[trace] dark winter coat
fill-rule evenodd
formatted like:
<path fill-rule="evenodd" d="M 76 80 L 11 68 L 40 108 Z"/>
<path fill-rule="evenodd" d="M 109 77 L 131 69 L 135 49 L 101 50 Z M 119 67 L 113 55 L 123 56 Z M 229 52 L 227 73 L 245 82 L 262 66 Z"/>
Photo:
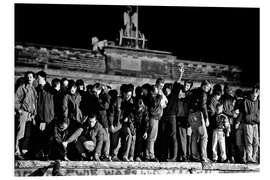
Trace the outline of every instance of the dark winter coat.
<path fill-rule="evenodd" d="M 48 82 L 46 83 L 43 88 L 40 84 L 36 89 L 38 97 L 37 100 L 37 117 L 36 115 L 37 122 L 44 123 L 50 123 L 54 118 L 54 102 L 53 98 L 52 89 Z"/>

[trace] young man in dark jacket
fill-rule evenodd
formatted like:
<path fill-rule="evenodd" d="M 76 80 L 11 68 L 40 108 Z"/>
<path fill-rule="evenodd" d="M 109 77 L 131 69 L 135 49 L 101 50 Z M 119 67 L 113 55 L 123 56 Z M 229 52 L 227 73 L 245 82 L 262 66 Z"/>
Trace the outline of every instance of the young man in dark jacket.
<path fill-rule="evenodd" d="M 83 125 L 81 129 L 80 127 L 75 133 L 77 137 L 79 134 L 79 137 L 76 146 L 78 151 L 82 158 L 88 159 L 92 159 L 99 162 L 103 154 L 104 157 L 103 160 L 109 160 L 109 140 L 105 130 L 101 124 L 97 121 L 96 116 L 97 115 L 90 113 L 86 121 Z"/>
<path fill-rule="evenodd" d="M 120 106 L 120 121 L 122 125 L 120 136 L 121 136 L 121 147 L 119 151 L 121 152 L 123 160 L 126 161 L 133 161 L 133 157 L 134 151 L 133 152 L 129 151 L 131 150 L 131 145 L 135 143 L 134 124 L 134 117 L 133 113 L 134 107 L 132 96 L 132 90 L 129 85 L 122 87 L 121 97 L 118 97 L 118 102 Z"/>
<path fill-rule="evenodd" d="M 234 117 L 233 119 L 234 110 L 235 98 L 234 100 L 232 88 L 227 84 L 224 86 L 224 94 L 221 98 L 221 103 L 223 104 L 224 110 L 224 114 L 228 117 L 230 124 L 230 126 L 235 126 Z M 233 128 L 232 127 L 230 135 L 227 137 L 226 138 L 226 147 L 227 155 L 229 162 L 234 163 L 235 161 L 235 157 L 234 159 L 235 153 L 235 129 Z"/>
<path fill-rule="evenodd" d="M 67 160 L 72 159 L 70 160 L 75 160 L 79 159 L 78 154 L 77 155 L 75 150 L 74 152 L 76 141 L 78 140 L 79 134 L 74 133 L 80 128 L 81 128 L 81 124 L 80 124 L 75 121 L 70 121 L 69 119 L 65 118 L 61 117 L 63 118 L 57 120 L 53 122 L 53 124 L 52 128 L 50 128 L 49 151 L 49 159 L 52 160 Z"/>
<path fill-rule="evenodd" d="M 62 78 L 60 81 L 61 85 L 61 89 L 60 90 L 62 94 L 62 96 L 66 96 L 64 95 L 68 94 L 69 80 L 66 78 Z"/>
<path fill-rule="evenodd" d="M 106 130 L 108 133 L 108 126 L 107 111 L 109 108 L 110 101 L 110 97 L 103 89 L 103 85 L 99 83 L 97 83 L 93 85 L 93 86 L 91 95 L 89 96 L 87 110 L 91 113 L 93 113 L 97 115 L 97 119 L 98 119 L 100 123 Z"/>
<path fill-rule="evenodd" d="M 257 163 L 258 161 L 258 157 L 259 137 L 259 132 L 260 116 L 260 112 L 259 91 L 260 91 L 258 86 L 254 86 L 252 90 L 250 95 L 251 96 L 244 100 L 243 105 L 244 103 L 244 111 L 243 116 L 244 128 L 245 144 L 246 148 L 247 162 L 250 163 Z"/>
<path fill-rule="evenodd" d="M 52 89 L 50 85 L 46 80 L 46 73 L 43 71 L 41 71 L 37 73 L 38 86 L 36 89 L 38 97 L 37 100 L 37 114 L 36 119 L 37 131 L 36 138 L 37 143 L 34 144 L 37 145 L 38 154 L 37 152 L 36 157 L 40 159 L 40 154 L 42 159 L 43 158 L 47 159 L 48 155 L 48 141 L 49 137 L 48 132 L 54 118 L 54 103 L 53 98 Z"/>
<path fill-rule="evenodd" d="M 118 93 L 117 90 L 112 90 L 108 92 L 111 97 L 111 99 L 108 111 L 107 110 L 108 121 L 110 136 L 110 154 L 112 158 L 113 161 L 119 161 L 118 154 L 120 146 L 120 134 L 122 126 L 122 122 L 120 121 L 121 103 L 121 98 L 118 97 Z"/>
<path fill-rule="evenodd" d="M 52 91 L 54 103 L 54 111 L 55 119 L 60 119 L 63 114 L 62 110 L 63 102 L 63 97 L 61 91 L 60 92 L 61 86 L 60 79 L 56 78 L 51 81 L 52 89 Z"/>
<path fill-rule="evenodd" d="M 241 89 L 237 89 L 235 92 L 235 96 L 236 102 L 234 108 L 234 114 L 235 126 L 232 128 L 235 128 L 236 144 L 236 152 L 235 161 L 238 163 L 244 163 L 246 162 L 245 155 L 245 149 L 244 126 L 243 120 L 244 106 L 244 101 L 243 92 Z"/>
<path fill-rule="evenodd" d="M 189 80 L 184 81 L 184 86 L 181 86 L 178 94 L 177 103 L 177 112 L 176 116 L 178 133 L 178 138 L 179 156 L 179 160 L 182 161 L 187 161 L 189 158 L 191 154 L 191 128 L 188 122 L 188 114 L 189 116 L 188 106 L 190 99 L 191 94 L 190 89 L 192 88 L 193 82 Z"/>
<path fill-rule="evenodd" d="M 68 129 L 69 123 L 67 119 L 65 119 L 61 118 L 63 119 L 58 119 L 58 121 L 55 121 L 52 128 L 50 134 L 52 135 L 50 136 L 48 146 L 49 144 L 49 151 L 48 155 L 50 160 L 68 160 L 67 157 L 67 152 L 66 148 L 63 144 L 63 142 L 65 142 L 70 134 L 69 133 Z"/>
<path fill-rule="evenodd" d="M 92 91 L 88 99 L 88 105 L 85 109 L 91 113 L 93 113 L 97 115 L 97 118 L 100 124 L 102 125 L 106 132 L 107 138 L 110 139 L 109 134 L 108 119 L 107 112 L 109 108 L 110 100 L 111 97 L 108 94 L 104 89 L 104 85 L 100 83 L 95 83 L 92 88 Z M 109 140 L 108 142 L 110 142 Z M 110 144 L 109 145 L 110 147 Z"/>
<path fill-rule="evenodd" d="M 136 138 L 136 141 L 131 148 L 134 154 L 134 148 L 135 150 L 135 161 L 140 162 L 145 158 L 145 148 L 147 136 L 147 134 L 149 126 L 149 119 L 147 107 L 145 106 L 141 97 L 137 95 L 134 101 L 134 130 Z M 135 148 L 134 146 L 135 144 Z"/>
<path fill-rule="evenodd" d="M 14 124 L 18 124 L 16 127 L 15 134 L 16 132 L 15 139 L 15 154 L 16 158 L 21 159 L 23 159 L 25 154 L 29 151 L 29 147 L 27 143 L 25 147 L 20 148 L 20 141 L 24 138 L 26 134 L 30 134 L 30 128 L 26 128 L 27 124 L 27 122 L 34 122 L 34 118 L 37 112 L 37 93 L 33 85 L 34 79 L 34 73 L 32 72 L 26 72 L 25 75 L 25 83 L 18 87 L 18 88 L 15 94 L 15 111 L 17 116 L 19 117 L 15 120 L 19 120 Z M 27 137 L 28 140 L 31 137 Z"/>
<path fill-rule="evenodd" d="M 219 84 L 215 84 L 213 88 L 213 93 L 211 95 L 207 104 L 209 117 L 209 126 L 207 128 L 208 134 L 211 136 L 208 136 L 208 142 L 207 149 L 208 157 L 212 159 L 212 154 L 213 156 L 212 149 L 212 143 L 213 125 L 215 120 L 214 117 L 216 114 L 216 105 L 221 102 L 220 101 L 222 94 L 222 86 Z"/>
<path fill-rule="evenodd" d="M 159 121 L 163 113 L 162 100 L 162 96 L 158 94 L 158 88 L 154 85 L 150 87 L 149 102 L 148 106 L 149 116 L 149 125 L 147 142 L 146 153 L 146 161 L 158 161 L 156 157 L 155 156 L 154 147 L 158 132 L 158 127 Z"/>
<path fill-rule="evenodd" d="M 85 90 L 85 85 L 83 80 L 82 79 L 78 79 L 75 84 L 76 84 L 77 88 L 77 92 L 80 94 L 81 98 L 80 108 L 83 115 L 83 116 L 87 116 L 87 113 L 89 113 L 88 111 L 90 110 L 87 108 L 88 104 L 87 104 L 89 99 L 89 95 Z"/>
<path fill-rule="evenodd" d="M 178 104 L 178 98 L 181 86 L 180 82 L 184 71 L 183 67 L 179 68 L 180 75 L 178 81 L 176 81 L 173 85 L 171 93 L 167 96 L 168 101 L 166 109 L 166 112 L 164 112 L 165 118 L 165 125 L 167 141 L 166 145 L 167 149 L 167 153 L 169 151 L 171 155 L 171 157 L 170 157 L 166 160 L 170 162 L 174 162 L 177 160 L 178 152 L 177 132 L 177 126 L 176 119 Z"/>
<path fill-rule="evenodd" d="M 197 161 L 200 159 L 199 152 L 197 147 L 200 142 L 200 144 L 201 160 L 204 162 L 208 162 L 209 160 L 207 156 L 207 147 L 208 135 L 206 127 L 210 126 L 209 125 L 209 121 L 207 109 L 207 93 L 210 91 L 211 87 L 211 83 L 206 80 L 201 83 L 201 87 L 197 88 L 192 91 L 192 95 L 189 106 L 189 124 L 191 125 L 192 131 L 192 137 L 191 141 L 192 147 L 192 160 Z M 198 139 L 200 139 L 200 140 L 198 143 Z"/>
<path fill-rule="evenodd" d="M 70 79 L 69 83 L 68 94 L 65 95 L 63 101 L 63 108 L 62 106 L 63 112 L 63 117 L 71 120 L 72 121 L 76 121 L 79 123 L 83 123 L 84 120 L 83 115 L 81 109 L 81 97 L 79 93 L 77 91 L 77 87 L 74 81 Z"/>

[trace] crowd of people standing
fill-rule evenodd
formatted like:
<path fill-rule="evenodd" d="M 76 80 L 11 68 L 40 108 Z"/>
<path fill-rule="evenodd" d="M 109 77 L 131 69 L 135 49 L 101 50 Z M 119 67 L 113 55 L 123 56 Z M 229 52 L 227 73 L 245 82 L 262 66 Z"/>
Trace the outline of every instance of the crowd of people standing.
<path fill-rule="evenodd" d="M 158 78 L 155 84 L 144 84 L 135 88 L 133 84 L 121 84 L 119 92 L 107 85 L 100 83 L 85 85 L 83 80 L 62 79 L 54 78 L 51 83 L 47 82 L 47 74 L 43 71 L 36 73 L 27 71 L 15 87 L 15 158 L 21 160 L 26 159 L 49 160 L 124 161 L 150 161 L 185 162 L 189 161 L 198 162 L 255 163 L 259 163 L 259 126 L 260 122 L 259 113 L 259 85 L 253 86 L 250 91 L 244 92 L 240 89 L 234 91 L 229 84 L 215 84 L 205 79 L 198 88 L 193 88 L 192 80 L 186 80 L 182 83 L 184 68 L 180 66 L 179 70 L 180 74 L 179 79 L 172 83 L 165 83 L 164 79 Z"/>

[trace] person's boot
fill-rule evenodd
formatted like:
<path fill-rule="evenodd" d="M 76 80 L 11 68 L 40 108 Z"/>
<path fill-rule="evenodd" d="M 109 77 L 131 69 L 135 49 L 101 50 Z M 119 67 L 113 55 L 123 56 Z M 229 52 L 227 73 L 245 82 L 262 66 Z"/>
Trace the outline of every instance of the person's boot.
<path fill-rule="evenodd" d="M 104 156 L 102 159 L 102 161 L 111 161 L 110 157 L 108 156 Z"/>
<path fill-rule="evenodd" d="M 139 157 L 137 157 L 135 161 L 138 162 L 142 162 L 141 158 Z"/>
<path fill-rule="evenodd" d="M 120 159 L 115 155 L 116 156 L 112 156 L 112 161 L 120 161 Z"/>
<path fill-rule="evenodd" d="M 123 161 L 128 162 L 129 162 L 129 160 L 126 155 L 125 157 L 124 155 L 123 160 Z"/>
<path fill-rule="evenodd" d="M 15 145 L 15 151 L 14 156 L 15 154 L 15 160 L 24 160 L 24 158 L 21 153 L 20 149 L 18 145 Z"/>
<path fill-rule="evenodd" d="M 99 155 L 97 154 L 95 154 L 94 157 L 94 161 L 100 161 Z"/>
<path fill-rule="evenodd" d="M 148 160 L 151 162 L 159 162 L 159 160 L 155 157 L 151 158 Z"/>
<path fill-rule="evenodd" d="M 197 157 L 191 156 L 190 159 L 191 162 L 200 162 L 201 160 Z"/>
<path fill-rule="evenodd" d="M 250 159 L 246 162 L 249 164 L 255 164 L 257 162 L 255 160 L 251 159 Z"/>
<path fill-rule="evenodd" d="M 166 162 L 176 162 L 178 160 L 175 158 L 171 158 L 166 160 L 168 161 Z"/>

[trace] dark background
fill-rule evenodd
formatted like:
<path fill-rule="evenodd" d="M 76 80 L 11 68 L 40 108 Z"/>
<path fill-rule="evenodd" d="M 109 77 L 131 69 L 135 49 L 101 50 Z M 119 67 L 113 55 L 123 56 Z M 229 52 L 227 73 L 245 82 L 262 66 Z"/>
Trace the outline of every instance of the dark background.
<path fill-rule="evenodd" d="M 243 73 L 242 80 L 250 84 L 259 82 L 259 16 L 260 12 L 259 8 L 237 8 L 205 7 L 139 6 L 139 28 L 145 35 L 149 41 L 148 48 L 157 50 L 170 51 L 180 59 L 209 62 L 227 64 L 237 65 L 243 68 Z M 126 6 L 100 5 L 61 5 L 39 4 L 15 4 L 15 42 L 24 42 L 80 48 L 90 48 L 91 40 L 91 36 L 97 36 L 101 40 L 105 39 L 115 41 L 119 35 L 118 31 L 123 27 L 123 13 Z"/>

